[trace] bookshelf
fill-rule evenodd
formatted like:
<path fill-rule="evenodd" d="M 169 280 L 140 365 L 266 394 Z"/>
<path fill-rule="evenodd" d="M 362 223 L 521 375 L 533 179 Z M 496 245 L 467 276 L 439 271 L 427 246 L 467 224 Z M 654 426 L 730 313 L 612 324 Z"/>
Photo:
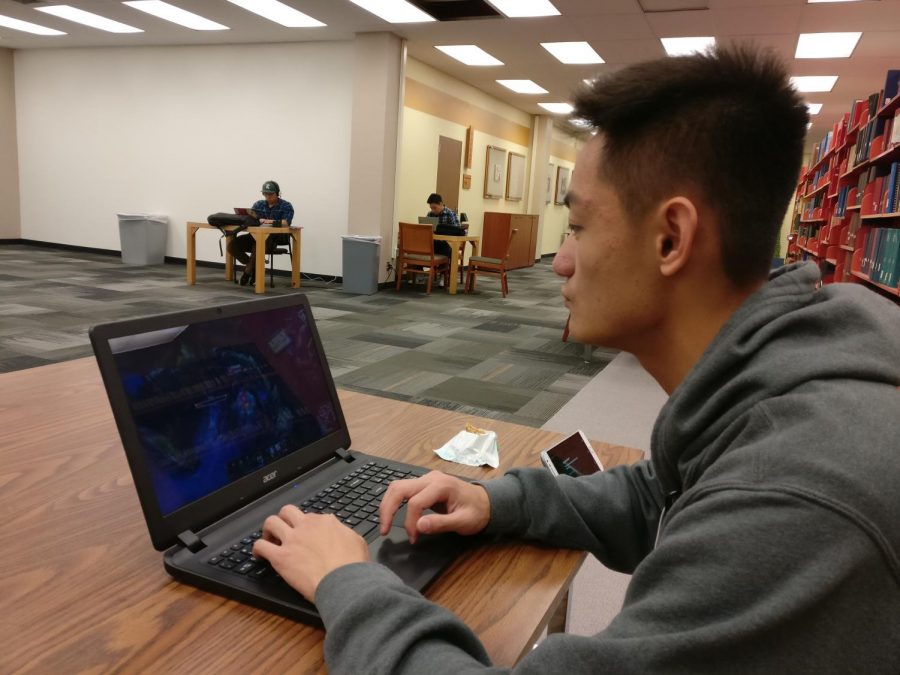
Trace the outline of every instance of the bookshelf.
<path fill-rule="evenodd" d="M 857 99 L 814 148 L 808 167 L 803 168 L 797 187 L 791 230 L 788 240 L 788 257 L 818 261 L 822 272 L 823 283 L 860 283 L 900 304 L 900 69 L 887 71 L 884 88 L 864 99 Z"/>

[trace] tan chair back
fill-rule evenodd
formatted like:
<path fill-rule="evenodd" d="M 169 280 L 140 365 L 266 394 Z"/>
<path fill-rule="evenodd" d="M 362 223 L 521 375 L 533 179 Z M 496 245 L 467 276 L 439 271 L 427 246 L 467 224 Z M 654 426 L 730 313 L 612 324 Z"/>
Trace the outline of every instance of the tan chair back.
<path fill-rule="evenodd" d="M 433 255 L 433 230 L 431 225 L 427 224 L 418 224 L 399 222 L 399 247 L 401 256 L 405 253 L 409 253 L 429 256 Z"/>

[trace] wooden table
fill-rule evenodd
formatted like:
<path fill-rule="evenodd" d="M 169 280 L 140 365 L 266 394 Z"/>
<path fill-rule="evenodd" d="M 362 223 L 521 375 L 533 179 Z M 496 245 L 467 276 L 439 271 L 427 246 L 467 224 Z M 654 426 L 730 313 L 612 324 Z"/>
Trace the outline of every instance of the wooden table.
<path fill-rule="evenodd" d="M 453 235 L 433 234 L 433 240 L 448 242 L 455 251 L 450 257 L 450 282 L 449 293 L 456 294 L 458 287 L 458 275 L 460 259 L 464 253 L 465 246 L 468 241 L 472 246 L 472 256 L 477 256 L 479 251 L 480 243 L 480 236 L 476 235 Z"/>
<path fill-rule="evenodd" d="M 292 238 L 292 277 L 291 287 L 300 288 L 300 280 L 301 228 L 297 227 L 255 226 L 246 228 L 246 232 L 253 236 L 256 251 L 265 251 L 265 241 L 270 234 L 290 234 Z M 186 275 L 188 284 L 193 286 L 196 282 L 196 234 L 198 229 L 224 230 L 229 233 L 238 230 L 238 226 L 229 226 L 218 228 L 207 223 L 193 222 L 187 222 L 187 234 Z M 255 260 L 255 293 L 260 294 L 265 293 L 265 255 L 256 255 Z M 226 247 L 225 280 L 234 281 L 234 261 L 233 257 Z"/>
<path fill-rule="evenodd" d="M 324 632 L 172 581 L 163 570 L 162 554 L 152 548 L 95 361 L 89 358 L 0 375 L 0 538 L 5 556 L 0 586 L 0 672 L 99 672 L 220 673 L 244 672 L 325 673 L 322 650 Z M 457 561 L 425 594 L 450 609 L 476 631 L 496 664 L 510 667 L 531 647 L 583 560 L 583 553 L 512 542 L 482 546 Z M 538 465 L 538 452 L 559 437 L 556 433 L 345 391 L 339 394 L 358 450 L 476 477 L 494 477 L 513 465 Z M 461 429 L 466 420 L 499 432 L 502 468 L 495 471 L 451 465 L 438 459 L 432 451 Z M 640 451 L 618 446 L 594 444 L 605 466 L 639 460 Z"/>

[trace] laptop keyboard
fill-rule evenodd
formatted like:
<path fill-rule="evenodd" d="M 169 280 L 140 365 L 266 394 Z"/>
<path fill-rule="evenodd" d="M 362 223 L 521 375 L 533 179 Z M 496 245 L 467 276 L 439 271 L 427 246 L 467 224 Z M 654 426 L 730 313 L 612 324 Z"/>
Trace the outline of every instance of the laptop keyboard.
<path fill-rule="evenodd" d="M 421 476 L 423 473 L 396 470 L 374 461 L 370 461 L 298 505 L 304 513 L 333 513 L 340 521 L 364 537 L 377 528 L 379 524 L 378 512 L 382 496 L 391 481 Z M 207 560 L 208 564 L 232 571 L 251 579 L 261 579 L 277 575 L 268 563 L 252 555 L 253 543 L 263 535 L 260 529 L 248 534 Z"/>

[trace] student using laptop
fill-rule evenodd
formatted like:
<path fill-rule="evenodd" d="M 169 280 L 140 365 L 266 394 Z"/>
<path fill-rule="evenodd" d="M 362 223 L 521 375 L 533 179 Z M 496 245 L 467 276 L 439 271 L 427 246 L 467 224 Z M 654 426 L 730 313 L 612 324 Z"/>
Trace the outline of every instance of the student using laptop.
<path fill-rule="evenodd" d="M 436 232 L 442 226 L 460 227 L 460 222 L 455 212 L 450 208 L 445 206 L 441 195 L 436 193 L 431 193 L 427 200 L 429 211 L 425 216 L 431 218 L 438 218 L 434 228 Z M 448 257 L 452 254 L 452 250 L 449 244 L 443 241 L 434 241 L 434 252 L 439 255 L 443 255 Z"/>
<path fill-rule="evenodd" d="M 263 199 L 255 201 L 251 209 L 259 220 L 260 225 L 288 226 L 292 223 L 294 212 L 292 204 L 280 197 L 280 187 L 277 182 L 270 180 L 263 183 L 262 190 Z M 244 286 L 252 282 L 255 265 L 255 259 L 254 238 L 245 233 L 232 238 L 228 245 L 228 249 L 232 256 L 244 265 L 244 270 L 240 280 L 240 285 Z M 270 252 L 277 246 L 286 244 L 291 235 L 270 235 L 266 240 L 266 253 Z"/>
<path fill-rule="evenodd" d="M 633 574 L 623 608 L 607 629 L 591 637 L 553 634 L 520 660 L 514 673 L 900 672 L 900 466 L 897 456 L 900 420 L 900 310 L 875 292 L 853 284 L 820 285 L 817 266 L 803 262 L 768 273 L 782 218 L 799 173 L 808 113 L 776 57 L 746 48 L 732 48 L 632 65 L 600 79 L 577 97 L 575 113 L 598 129 L 582 151 L 566 198 L 571 232 L 554 262 L 571 315 L 570 330 L 582 342 L 630 350 L 670 395 L 654 426 L 651 460 L 580 478 L 555 477 L 543 469 L 519 469 L 478 486 L 435 473 L 390 485 L 379 511 L 385 524 L 405 499 L 409 539 L 440 532 L 503 534 L 590 552 L 611 568 Z M 325 658 L 331 672 L 469 673 L 490 667 L 485 651 L 469 628 L 367 559 L 364 543 L 333 519 L 287 507 L 267 521 L 254 550 L 307 598 L 314 599 L 326 626 Z"/>

